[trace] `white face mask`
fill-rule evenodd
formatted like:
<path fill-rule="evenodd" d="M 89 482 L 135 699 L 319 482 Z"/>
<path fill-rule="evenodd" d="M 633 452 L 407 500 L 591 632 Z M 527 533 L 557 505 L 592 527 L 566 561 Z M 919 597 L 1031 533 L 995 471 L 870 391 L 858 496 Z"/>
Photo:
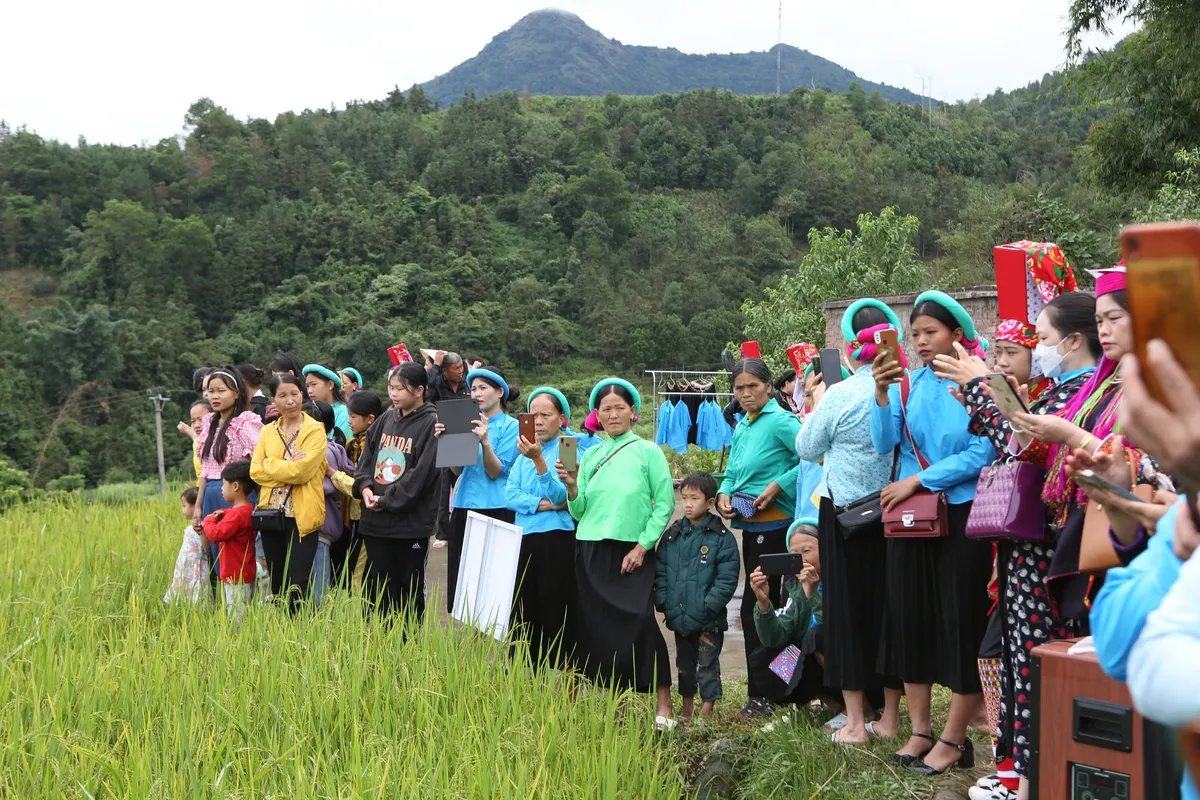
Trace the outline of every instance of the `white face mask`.
<path fill-rule="evenodd" d="M 1035 348 L 1032 355 L 1034 367 L 1044 376 L 1051 379 L 1058 378 L 1062 372 L 1062 366 L 1065 356 L 1058 353 L 1058 347 L 1068 339 L 1064 339 L 1057 345 L 1038 344 Z"/>

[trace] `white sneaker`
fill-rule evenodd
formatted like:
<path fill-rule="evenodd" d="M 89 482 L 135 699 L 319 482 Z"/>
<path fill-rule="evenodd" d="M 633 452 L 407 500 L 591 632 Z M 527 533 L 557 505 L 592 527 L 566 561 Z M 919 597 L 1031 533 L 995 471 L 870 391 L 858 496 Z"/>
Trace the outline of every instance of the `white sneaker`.
<path fill-rule="evenodd" d="M 1002 785 L 999 778 L 998 774 L 992 774 L 981 778 L 976 782 L 975 786 L 983 789 L 992 790 Z"/>
<path fill-rule="evenodd" d="M 1015 793 L 1011 792 L 999 783 L 994 789 L 986 789 L 979 786 L 970 787 L 968 791 L 968 797 L 972 800 L 1014 800 L 1017 796 Z"/>
<path fill-rule="evenodd" d="M 845 713 L 840 713 L 824 724 L 824 728 L 831 731 L 839 730 L 845 727 L 848 723 L 848 719 Z"/>

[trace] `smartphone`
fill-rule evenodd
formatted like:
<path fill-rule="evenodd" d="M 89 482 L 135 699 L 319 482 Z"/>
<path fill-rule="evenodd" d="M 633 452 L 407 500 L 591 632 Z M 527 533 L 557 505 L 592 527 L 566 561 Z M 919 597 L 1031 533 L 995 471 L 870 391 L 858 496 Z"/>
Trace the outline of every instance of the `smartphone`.
<path fill-rule="evenodd" d="M 1152 369 L 1146 369 L 1146 344 L 1157 337 L 1167 344 L 1194 384 L 1200 385 L 1200 341 L 1196 336 L 1197 310 L 1200 306 L 1200 222 L 1178 222 L 1125 227 L 1121 237 L 1121 250 L 1127 266 L 1128 307 L 1133 326 L 1136 354 L 1142 367 L 1141 374 L 1152 396 L 1159 402 L 1170 407 L 1169 402 Z"/>
<path fill-rule="evenodd" d="M 889 356 L 884 363 L 893 361 L 898 364 L 902 363 L 899 355 L 900 351 L 898 335 L 894 330 L 888 329 L 874 332 L 874 340 L 877 347 L 877 352 L 887 352 Z"/>
<path fill-rule="evenodd" d="M 789 552 L 763 555 L 759 556 L 759 566 L 766 576 L 798 575 L 804 567 L 804 560 L 802 554 Z"/>
<path fill-rule="evenodd" d="M 813 357 L 811 362 L 812 370 L 812 374 L 823 374 L 821 356 L 819 355 Z M 801 374 L 801 380 L 803 380 L 802 372 Z"/>
<path fill-rule="evenodd" d="M 1004 416 L 1011 421 L 1017 414 L 1028 413 L 1028 410 L 1003 373 L 993 372 L 986 375 L 984 379 L 985 383 L 988 387 L 990 395 Z"/>
<path fill-rule="evenodd" d="M 578 463 L 577 459 L 578 449 L 578 440 L 572 436 L 564 435 L 560 437 L 559 454 L 559 460 L 567 472 L 574 472 L 578 471 Z"/>
<path fill-rule="evenodd" d="M 1121 497 L 1131 502 L 1143 503 L 1145 500 L 1095 474 L 1092 470 L 1083 470 L 1074 474 L 1074 481 L 1080 485 L 1108 492 Z"/>
<path fill-rule="evenodd" d="M 821 349 L 820 356 L 822 365 L 829 365 L 830 371 L 827 373 L 822 370 L 823 382 L 827 388 L 843 381 L 841 366 L 840 352 L 836 349 L 830 348 Z"/>
<path fill-rule="evenodd" d="M 518 418 L 519 428 L 519 437 L 530 443 L 537 443 L 537 439 L 535 431 L 534 418 L 533 414 L 519 414 Z"/>

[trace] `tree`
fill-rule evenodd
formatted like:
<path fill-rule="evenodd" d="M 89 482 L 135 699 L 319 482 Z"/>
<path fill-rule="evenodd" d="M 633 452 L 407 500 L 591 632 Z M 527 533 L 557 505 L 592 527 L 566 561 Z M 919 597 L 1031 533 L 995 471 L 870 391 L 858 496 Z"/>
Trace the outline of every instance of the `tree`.
<path fill-rule="evenodd" d="M 767 360 L 782 369 L 786 348 L 799 340 L 824 345 L 825 321 L 819 304 L 835 299 L 917 291 L 930 286 L 930 279 L 911 244 L 921 224 L 916 217 L 899 215 L 894 208 L 886 208 L 877 216 L 868 213 L 860 215 L 857 222 L 858 233 L 830 228 L 809 231 L 810 251 L 795 270 L 783 274 L 777 287 L 766 289 L 763 301 L 748 301 L 741 307 L 746 319 L 745 334 L 750 339 L 757 340 Z"/>

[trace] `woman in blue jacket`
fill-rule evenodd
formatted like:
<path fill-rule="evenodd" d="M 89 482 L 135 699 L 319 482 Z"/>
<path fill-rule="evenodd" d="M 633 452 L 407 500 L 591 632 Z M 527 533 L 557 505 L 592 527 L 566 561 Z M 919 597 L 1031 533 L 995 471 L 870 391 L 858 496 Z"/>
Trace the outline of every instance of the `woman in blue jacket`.
<path fill-rule="evenodd" d="M 923 774 L 938 774 L 953 766 L 972 767 L 975 753 L 965 730 L 982 696 L 976 658 L 987 626 L 992 555 L 989 543 L 965 538 L 965 528 L 980 471 L 996 457 L 989 440 L 969 434 L 967 413 L 950 392 L 954 382 L 938 377 L 930 367 L 936 355 L 953 355 L 955 342 L 981 357 L 984 351 L 972 320 L 960 304 L 942 292 L 930 291 L 918 296 L 910 318 L 911 338 L 922 367 L 910 374 L 883 352 L 874 360 L 875 402 L 870 419 L 872 444 L 879 454 L 900 450 L 898 479 L 881 490 L 881 503 L 885 512 L 920 491 L 943 493 L 949 506 L 947 535 L 936 538 L 889 538 L 886 559 L 887 594 L 880 673 L 897 675 L 904 681 L 913 735 L 895 757 L 896 762 Z M 931 684 L 945 685 L 954 693 L 946 725 L 938 739 L 933 736 L 930 715 Z M 907 383 L 908 402 L 902 406 L 901 383 Z M 927 466 L 923 466 L 913 447 L 914 441 Z"/>
<path fill-rule="evenodd" d="M 570 418 L 570 405 L 559 389 L 540 387 L 529 394 L 526 411 L 533 415 L 536 441 L 518 440 L 517 447 L 521 455 L 514 463 L 505 486 L 505 506 L 515 513 L 515 524 L 523 529 L 518 571 L 518 587 L 514 602 L 514 621 L 524 627 L 522 634 L 529 643 L 531 659 L 535 665 L 545 658 L 556 666 L 566 663 L 572 649 L 571 612 L 574 596 L 575 523 L 567 508 L 567 491 L 556 470 L 562 431 L 566 429 Z"/>
<path fill-rule="evenodd" d="M 493 368 L 479 368 L 467 373 L 466 380 L 472 398 L 479 407 L 480 419 L 476 422 L 474 431 L 480 442 L 479 456 L 475 464 L 462 468 L 455 492 L 447 551 L 447 610 L 452 613 L 465 533 L 468 509 L 508 523 L 513 523 L 513 513 L 505 506 L 505 487 L 509 472 L 517 456 L 518 421 L 506 414 L 507 404 L 517 399 L 519 390 L 509 385 L 501 372 Z M 440 434 L 442 428 L 440 422 L 435 430 Z"/>

